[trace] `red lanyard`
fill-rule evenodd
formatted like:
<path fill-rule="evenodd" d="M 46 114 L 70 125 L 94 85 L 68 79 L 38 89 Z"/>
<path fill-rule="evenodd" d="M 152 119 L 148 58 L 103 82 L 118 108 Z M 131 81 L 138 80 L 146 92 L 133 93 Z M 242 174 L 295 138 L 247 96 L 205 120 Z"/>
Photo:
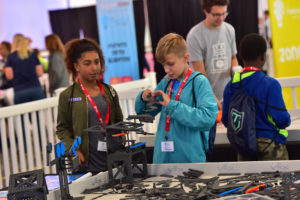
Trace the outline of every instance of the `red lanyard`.
<path fill-rule="evenodd" d="M 248 67 L 244 67 L 242 70 L 242 72 L 247 71 L 260 71 L 260 69 L 252 66 L 246 66 Z"/>
<path fill-rule="evenodd" d="M 93 107 L 95 111 L 100 122 L 101 123 L 103 124 L 103 120 L 100 113 L 98 108 L 93 100 L 83 85 L 80 80 L 78 80 L 82 90 L 85 94 L 89 101 Z M 102 86 L 98 80 L 97 81 L 98 85 L 107 103 L 107 109 L 105 121 L 105 124 L 108 124 L 110 115 L 110 107 L 109 103 L 105 97 L 105 95 L 103 94 L 105 94 L 103 86 Z"/>
<path fill-rule="evenodd" d="M 180 86 L 176 96 L 175 101 L 178 101 L 181 94 L 183 88 L 188 79 L 192 73 L 192 69 L 190 68 L 189 68 L 187 73 L 185 77 Z M 166 120 L 165 131 L 168 132 L 169 130 L 170 123 L 171 119 L 170 116 L 166 115 Z M 171 99 L 171 91 L 172 91 L 175 80 L 172 83 L 172 84 L 169 89 L 169 96 Z M 166 138 L 167 140 L 167 136 L 166 134 Z"/>

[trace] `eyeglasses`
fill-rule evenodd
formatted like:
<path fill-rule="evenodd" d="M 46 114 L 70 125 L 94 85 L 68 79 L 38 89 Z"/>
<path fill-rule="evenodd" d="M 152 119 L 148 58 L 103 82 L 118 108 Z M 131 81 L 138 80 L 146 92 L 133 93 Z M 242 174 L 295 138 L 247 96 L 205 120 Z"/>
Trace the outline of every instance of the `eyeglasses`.
<path fill-rule="evenodd" d="M 217 17 L 225 17 L 230 13 L 226 12 L 224 13 L 210 13 L 212 16 L 216 18 Z"/>

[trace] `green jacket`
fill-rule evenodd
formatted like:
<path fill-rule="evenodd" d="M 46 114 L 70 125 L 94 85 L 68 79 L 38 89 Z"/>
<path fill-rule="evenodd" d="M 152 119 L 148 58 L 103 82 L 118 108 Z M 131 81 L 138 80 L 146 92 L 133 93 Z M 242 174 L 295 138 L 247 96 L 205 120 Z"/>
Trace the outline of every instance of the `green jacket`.
<path fill-rule="evenodd" d="M 77 82 L 70 86 L 60 94 L 59 99 L 57 122 L 56 132 L 57 136 L 61 141 L 65 143 L 66 150 L 68 150 L 72 147 L 75 136 L 81 136 L 82 142 L 79 149 L 83 154 L 86 160 L 88 160 L 89 150 L 89 140 L 88 133 L 82 131 L 88 127 L 88 101 L 78 82 Z M 109 124 L 113 124 L 118 122 L 123 121 L 123 117 L 121 109 L 119 103 L 119 99 L 117 93 L 113 87 L 105 84 L 101 83 L 105 91 L 104 96 L 108 101 L 110 105 L 110 117 Z M 79 99 L 73 101 L 72 106 L 71 105 L 71 98 L 77 98 Z M 72 97 L 71 96 L 72 91 L 72 87 L 74 87 Z"/>

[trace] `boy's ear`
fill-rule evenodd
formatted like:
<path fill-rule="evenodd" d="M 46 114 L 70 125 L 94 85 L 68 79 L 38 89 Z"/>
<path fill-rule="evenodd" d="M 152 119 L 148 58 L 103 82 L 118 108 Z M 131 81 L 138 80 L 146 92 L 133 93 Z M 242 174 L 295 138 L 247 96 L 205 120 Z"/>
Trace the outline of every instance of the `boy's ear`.
<path fill-rule="evenodd" d="M 263 62 L 267 61 L 266 60 L 266 53 L 265 53 L 261 55 L 260 56 L 260 60 Z"/>
<path fill-rule="evenodd" d="M 188 62 L 190 57 L 189 53 L 185 53 L 183 56 L 186 62 Z"/>

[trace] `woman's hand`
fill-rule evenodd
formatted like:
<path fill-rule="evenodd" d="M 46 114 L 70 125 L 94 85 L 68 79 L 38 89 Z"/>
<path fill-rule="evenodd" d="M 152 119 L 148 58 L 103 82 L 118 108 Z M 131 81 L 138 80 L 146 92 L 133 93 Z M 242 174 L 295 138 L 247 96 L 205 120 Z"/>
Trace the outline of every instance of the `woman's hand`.
<path fill-rule="evenodd" d="M 38 77 L 40 77 L 44 74 L 43 70 L 43 66 L 41 65 L 37 65 L 36 68 L 36 73 Z"/>
<path fill-rule="evenodd" d="M 82 167 L 85 162 L 85 160 L 84 156 L 80 150 L 76 150 L 76 152 L 79 158 L 79 165 Z"/>
<path fill-rule="evenodd" d="M 159 91 L 155 91 L 152 95 L 154 99 L 156 99 L 160 97 L 160 95 L 162 99 L 155 100 L 155 102 L 162 105 L 166 107 L 166 105 L 167 107 L 170 101 L 170 97 L 165 93 L 161 90 L 157 90 Z"/>
<path fill-rule="evenodd" d="M 14 77 L 13 68 L 11 67 L 5 67 L 4 69 L 4 73 L 7 80 L 12 80 Z"/>

